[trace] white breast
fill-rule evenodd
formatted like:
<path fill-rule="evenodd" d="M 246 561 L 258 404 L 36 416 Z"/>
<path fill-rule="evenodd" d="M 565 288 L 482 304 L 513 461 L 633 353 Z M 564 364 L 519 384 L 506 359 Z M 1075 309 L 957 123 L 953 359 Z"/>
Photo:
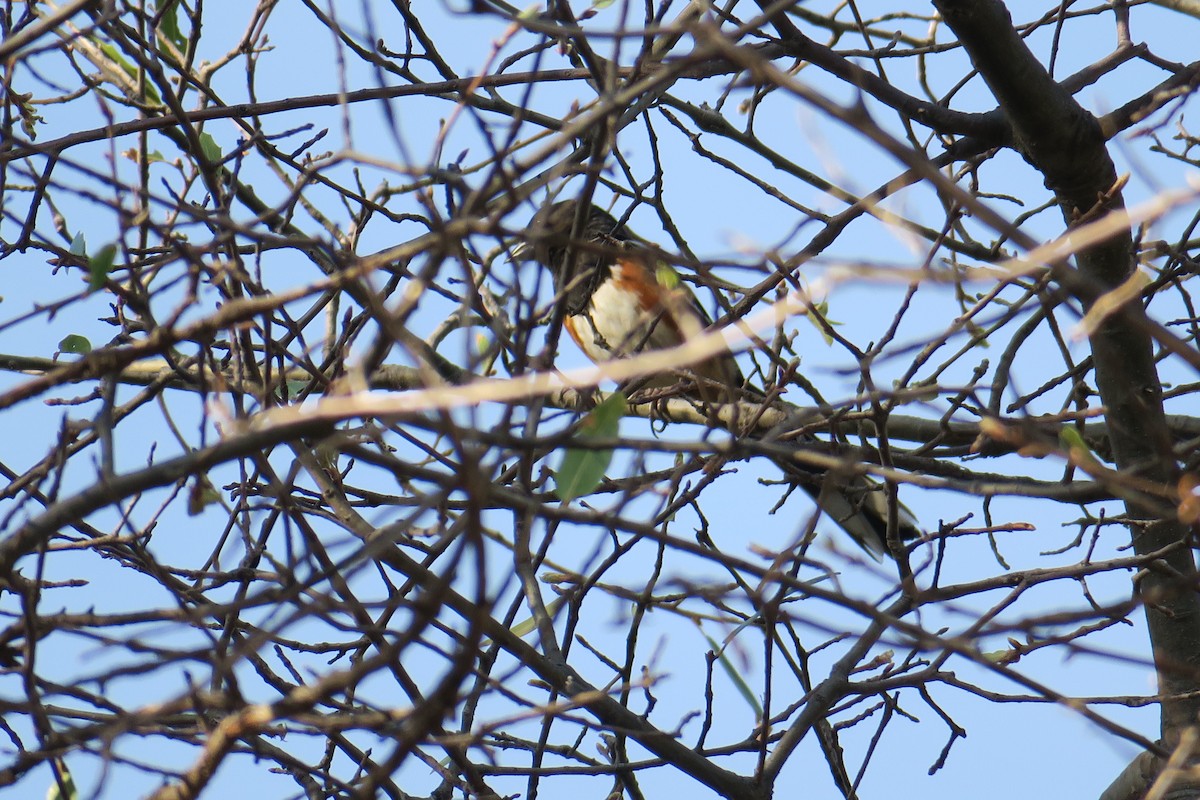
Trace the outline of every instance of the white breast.
<path fill-rule="evenodd" d="M 617 288 L 611 280 L 601 284 L 593 294 L 586 313 L 575 317 L 574 322 L 585 352 L 593 361 L 602 361 L 643 349 L 659 349 L 673 346 L 679 343 L 677 334 L 667 321 L 663 319 L 661 307 L 644 312 L 628 293 Z"/>

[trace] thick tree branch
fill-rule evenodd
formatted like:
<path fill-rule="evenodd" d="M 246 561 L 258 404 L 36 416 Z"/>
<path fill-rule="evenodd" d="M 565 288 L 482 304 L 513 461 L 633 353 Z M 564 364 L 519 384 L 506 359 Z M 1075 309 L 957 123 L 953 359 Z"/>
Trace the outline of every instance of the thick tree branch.
<path fill-rule="evenodd" d="M 1020 151 L 1042 174 L 1055 193 L 1068 225 L 1074 226 L 1096 216 L 1124 208 L 1114 165 L 1106 150 L 1101 125 L 1052 78 L 1014 30 L 1007 8 L 997 0 L 935 0 L 934 4 L 956 34 L 1007 115 Z M 1119 314 L 1109 314 L 1090 337 L 1098 387 L 1107 412 L 1115 460 L 1119 468 L 1169 487 L 1178 479 L 1178 472 L 1163 411 L 1161 386 L 1154 363 L 1151 340 L 1136 322 L 1144 313 L 1140 302 L 1126 303 Z M 1186 695 L 1200 677 L 1200 603 L 1195 592 L 1196 570 L 1190 550 L 1182 547 L 1165 560 L 1167 569 L 1146 574 L 1139 588 L 1144 597 L 1162 695 L 1161 737 L 1170 746 L 1198 719 L 1200 699 Z M 1133 241 L 1127 230 L 1077 253 L 1078 269 L 1089 283 L 1114 291 L 1135 269 Z M 1175 520 L 1163 520 L 1135 501 L 1126 506 L 1132 518 L 1149 518 L 1146 528 L 1132 531 L 1136 552 L 1155 551 L 1189 537 L 1188 528 Z M 1090 293 L 1080 297 L 1090 308 L 1100 297 Z"/>

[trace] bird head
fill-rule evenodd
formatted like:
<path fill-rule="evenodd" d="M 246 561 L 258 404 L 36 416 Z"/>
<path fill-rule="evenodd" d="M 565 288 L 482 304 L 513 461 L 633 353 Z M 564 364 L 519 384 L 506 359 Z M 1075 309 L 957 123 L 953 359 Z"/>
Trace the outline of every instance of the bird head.
<path fill-rule="evenodd" d="M 551 271 L 557 291 L 564 293 L 568 314 L 578 314 L 585 308 L 595 287 L 606 278 L 616 250 L 625 242 L 635 241 L 636 237 L 607 212 L 594 205 L 587 206 L 578 237 L 572 238 L 581 203 L 574 199 L 546 205 L 535 214 L 522 240 L 512 251 L 513 260 L 534 260 Z"/>

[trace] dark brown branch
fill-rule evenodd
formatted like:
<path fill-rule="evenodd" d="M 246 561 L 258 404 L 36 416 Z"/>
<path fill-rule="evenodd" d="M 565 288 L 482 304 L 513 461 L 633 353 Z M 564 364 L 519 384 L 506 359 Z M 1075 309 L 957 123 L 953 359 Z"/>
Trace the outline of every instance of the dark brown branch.
<path fill-rule="evenodd" d="M 1123 207 L 1115 168 L 1108 154 L 1101 125 L 1050 76 L 1014 30 L 1007 8 L 997 0 L 935 0 L 934 4 L 957 35 L 1009 119 L 1020 151 L 1042 174 L 1055 194 L 1069 226 Z M 1119 468 L 1169 487 L 1179 478 L 1162 407 L 1162 390 L 1153 359 L 1151 341 L 1140 321 L 1144 314 L 1141 304 L 1133 301 L 1107 317 L 1090 337 L 1098 387 L 1107 412 L 1115 460 Z M 1147 600 L 1147 613 L 1162 695 L 1170 698 L 1162 706 L 1161 733 L 1169 748 L 1200 715 L 1200 699 L 1190 693 L 1200 678 L 1200 602 L 1195 594 L 1196 568 L 1190 549 L 1180 548 L 1164 559 L 1167 569 L 1148 572 L 1139 588 Z M 1117 289 L 1135 269 L 1133 239 L 1127 230 L 1077 253 L 1078 268 L 1089 284 L 1108 290 Z M 1188 528 L 1174 519 L 1162 519 L 1133 534 L 1134 547 L 1139 554 L 1164 549 L 1189 537 Z M 1156 513 L 1133 501 L 1126 506 L 1131 518 L 1157 517 Z M 1087 308 L 1093 306 L 1101 294 L 1089 292 L 1080 297 Z"/>

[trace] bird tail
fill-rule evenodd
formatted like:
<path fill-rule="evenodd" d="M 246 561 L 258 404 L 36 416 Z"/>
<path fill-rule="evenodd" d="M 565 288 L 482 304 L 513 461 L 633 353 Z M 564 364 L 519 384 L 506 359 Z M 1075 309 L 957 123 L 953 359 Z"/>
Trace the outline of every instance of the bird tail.
<path fill-rule="evenodd" d="M 886 489 L 883 484 L 869 477 L 860 475 L 850 476 L 834 472 L 818 473 L 803 469 L 794 463 L 780 464 L 815 501 L 819 508 L 844 530 L 876 560 L 888 554 L 887 537 L 889 514 Z M 923 532 L 914 514 L 901 503 L 898 508 L 898 531 L 901 541 L 919 538 Z"/>

